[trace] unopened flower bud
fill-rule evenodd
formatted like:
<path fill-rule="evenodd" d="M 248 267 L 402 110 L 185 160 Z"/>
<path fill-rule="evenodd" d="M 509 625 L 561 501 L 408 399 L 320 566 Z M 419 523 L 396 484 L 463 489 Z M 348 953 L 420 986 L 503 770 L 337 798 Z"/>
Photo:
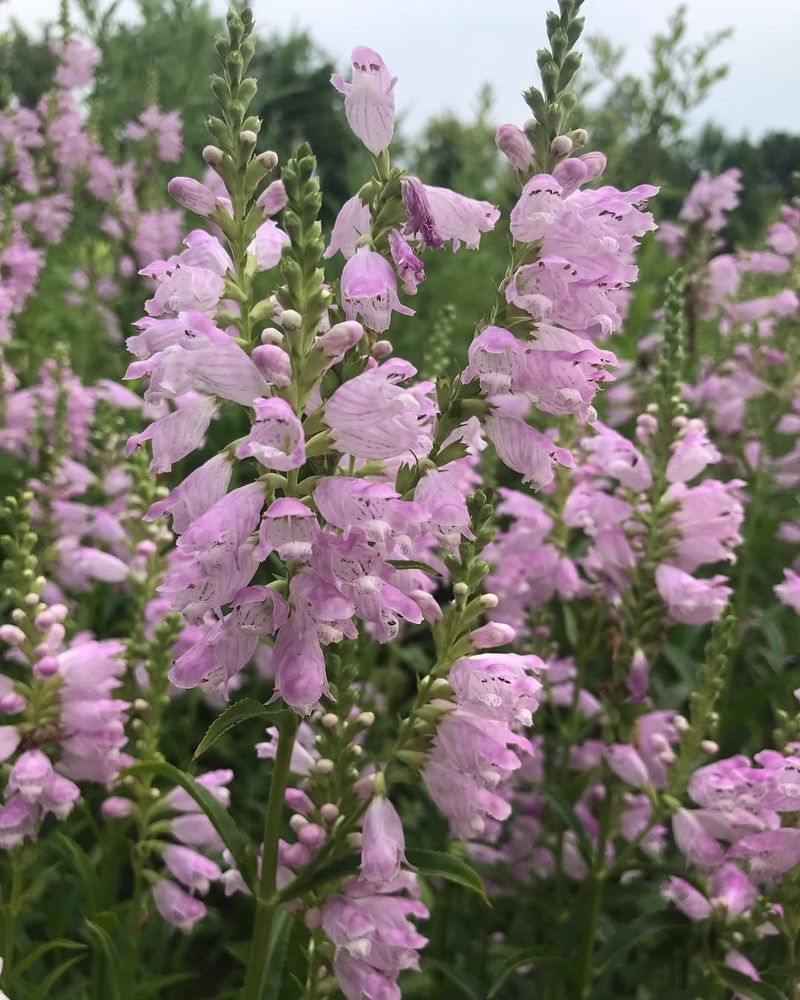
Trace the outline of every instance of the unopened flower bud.
<path fill-rule="evenodd" d="M 204 161 L 213 168 L 219 167 L 224 161 L 224 152 L 216 146 L 212 145 L 206 145 L 203 149 L 201 154 Z"/>
<path fill-rule="evenodd" d="M 372 348 L 371 353 L 373 357 L 379 360 L 389 356 L 393 350 L 393 346 L 389 340 L 377 340 Z"/>
<path fill-rule="evenodd" d="M 374 713 L 370 711 L 360 713 L 357 717 L 356 722 L 365 727 L 370 727 L 374 723 L 375 719 Z"/>
<path fill-rule="evenodd" d="M 334 822 L 340 817 L 340 809 L 333 803 L 325 803 L 320 808 L 320 816 L 327 822 Z"/>
<path fill-rule="evenodd" d="M 363 326 L 355 321 L 344 321 L 333 326 L 323 334 L 316 338 L 315 346 L 321 349 L 324 355 L 331 358 L 341 358 L 352 347 L 360 341 L 364 334 Z"/>
<path fill-rule="evenodd" d="M 25 640 L 25 634 L 21 629 L 14 625 L 8 624 L 3 624 L 0 628 L 0 640 L 12 646 L 20 646 Z"/>
<path fill-rule="evenodd" d="M 499 600 L 498 596 L 493 593 L 485 593 L 480 598 L 480 606 L 488 610 L 494 609 L 498 606 Z"/>
<path fill-rule="evenodd" d="M 680 733 L 684 733 L 688 731 L 690 727 L 689 721 L 683 716 L 678 714 L 673 717 L 673 724 L 676 730 Z"/>
<path fill-rule="evenodd" d="M 453 589 L 454 596 L 463 598 L 467 596 L 469 589 L 466 583 L 462 581 L 460 581 L 454 584 Z"/>
<path fill-rule="evenodd" d="M 298 330 L 302 325 L 303 319 L 298 311 L 291 309 L 286 309 L 281 312 L 278 320 L 285 330 Z"/>
<path fill-rule="evenodd" d="M 239 133 L 239 142 L 245 146 L 254 146 L 257 141 L 257 134 L 251 130 L 244 130 Z"/>
<path fill-rule="evenodd" d="M 338 721 L 338 717 L 333 713 L 327 713 L 322 716 L 321 722 L 323 726 L 328 729 L 332 728 L 336 725 Z"/>
<path fill-rule="evenodd" d="M 332 773 L 335 766 L 333 761 L 327 758 L 321 758 L 315 763 L 314 768 L 319 774 L 328 775 Z"/>
<path fill-rule="evenodd" d="M 533 159 L 533 152 L 529 141 L 525 133 L 514 124 L 504 124 L 499 127 L 495 136 L 495 144 L 516 170 L 526 170 L 531 167 Z"/>
<path fill-rule="evenodd" d="M 607 163 L 607 159 L 605 155 L 598 151 L 592 151 L 584 154 L 580 157 L 589 170 L 587 180 L 592 180 L 599 176 L 605 171 Z"/>
<path fill-rule="evenodd" d="M 68 610 L 66 606 L 62 604 L 52 604 L 49 609 L 57 621 L 64 621 L 68 614 Z"/>
<path fill-rule="evenodd" d="M 477 649 L 489 649 L 507 644 L 514 640 L 516 633 L 512 626 L 502 623 L 490 622 L 468 633 L 470 638 Z"/>
<path fill-rule="evenodd" d="M 568 135 L 559 135 L 552 140 L 550 148 L 552 153 L 557 156 L 562 157 L 568 156 L 573 148 L 573 141 Z"/>
<path fill-rule="evenodd" d="M 16 714 L 24 710 L 27 702 L 24 696 L 11 690 L 0 697 L 0 710 L 3 714 L 12 715 Z"/>
<path fill-rule="evenodd" d="M 203 184 L 189 177 L 175 177 L 169 182 L 167 189 L 170 196 L 184 208 L 201 216 L 209 216 L 217 206 L 217 199 L 213 192 Z"/>
<path fill-rule="evenodd" d="M 295 813 L 289 820 L 289 826 L 294 832 L 298 832 L 303 827 L 309 823 L 308 819 L 299 813 Z"/>
<path fill-rule="evenodd" d="M 27 619 L 27 613 L 23 609 L 19 608 L 14 608 L 12 611 L 10 616 L 13 621 L 19 624 Z"/>
<path fill-rule="evenodd" d="M 715 741 L 708 739 L 701 741 L 700 748 L 706 754 L 713 755 L 719 752 L 719 745 Z"/>
<path fill-rule="evenodd" d="M 277 166 L 279 159 L 277 153 L 271 150 L 268 150 L 261 153 L 257 158 L 261 166 L 268 172 L 272 170 Z"/>
<path fill-rule="evenodd" d="M 263 344 L 270 344 L 279 345 L 283 344 L 285 339 L 283 332 L 274 327 L 267 327 L 261 333 L 260 338 Z"/>
<path fill-rule="evenodd" d="M 138 698 L 134 700 L 133 706 L 136 711 L 139 712 L 147 711 L 149 707 L 149 703 L 144 699 Z"/>
<path fill-rule="evenodd" d="M 49 655 L 45 655 L 38 660 L 34 666 L 34 670 L 37 675 L 42 678 L 52 677 L 58 672 L 59 666 L 59 661 L 55 656 Z"/>
<path fill-rule="evenodd" d="M 290 357 L 282 348 L 275 344 L 270 343 L 260 345 L 254 349 L 251 356 L 252 360 L 263 376 L 270 382 L 279 387 L 284 387 L 290 384 L 292 376 L 292 366 Z"/>
<path fill-rule="evenodd" d="M 314 823 L 307 823 L 302 826 L 298 832 L 298 838 L 302 844 L 308 847 L 314 848 L 319 846 L 326 838 L 326 832 L 324 828 Z"/>
<path fill-rule="evenodd" d="M 580 128 L 571 131 L 568 136 L 563 137 L 565 138 L 569 138 L 572 143 L 576 146 L 584 146 L 588 141 L 589 136 L 586 130 Z"/>
<path fill-rule="evenodd" d="M 354 832 L 347 835 L 347 845 L 352 849 L 360 849 L 362 845 L 362 834 L 359 832 Z"/>
<path fill-rule="evenodd" d="M 119 796 L 111 796 L 104 801 L 101 806 L 101 814 L 106 819 L 119 819 L 128 816 L 132 811 L 134 807 L 133 801 L 125 797 Z"/>
<path fill-rule="evenodd" d="M 31 607 L 35 607 L 39 602 L 39 595 L 33 592 L 25 595 L 24 602 L 26 606 Z"/>

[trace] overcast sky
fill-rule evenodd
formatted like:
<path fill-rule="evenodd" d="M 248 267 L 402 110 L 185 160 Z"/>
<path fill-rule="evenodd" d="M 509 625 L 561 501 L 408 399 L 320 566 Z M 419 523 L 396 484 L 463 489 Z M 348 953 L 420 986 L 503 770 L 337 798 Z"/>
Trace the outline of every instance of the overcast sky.
<path fill-rule="evenodd" d="M 354 45 L 365 44 L 380 51 L 391 71 L 398 76 L 397 103 L 412 130 L 432 114 L 447 109 L 465 113 L 472 109 L 479 84 L 489 82 L 494 87 L 496 121 L 520 121 L 527 113 L 519 93 L 536 78 L 534 51 L 544 42 L 544 14 L 554 0 L 380 0 L 252 0 L 260 32 L 285 32 L 294 27 L 307 28 L 323 48 L 344 65 Z M 771 129 L 800 131 L 800 0 L 688 0 L 690 37 L 696 41 L 723 27 L 734 27 L 734 36 L 719 49 L 719 57 L 731 66 L 729 76 L 718 85 L 697 118 L 715 120 L 731 132 L 758 135 Z M 677 5 L 677 0 L 585 0 L 586 33 L 604 33 L 627 50 L 626 67 L 636 71 L 648 66 L 648 41 Z M 29 28 L 57 14 L 58 0 L 8 0 L 0 6 L 0 25 L 12 15 Z M 133 0 L 122 0 L 120 10 L 127 16 L 136 9 Z M 224 0 L 211 0 L 215 9 L 224 10 Z"/>

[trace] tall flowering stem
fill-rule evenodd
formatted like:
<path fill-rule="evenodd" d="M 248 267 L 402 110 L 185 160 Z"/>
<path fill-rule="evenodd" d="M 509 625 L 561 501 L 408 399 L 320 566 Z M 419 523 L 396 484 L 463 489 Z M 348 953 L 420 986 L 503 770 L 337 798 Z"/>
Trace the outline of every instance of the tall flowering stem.
<path fill-rule="evenodd" d="M 283 825 L 284 796 L 289 783 L 291 759 L 297 730 L 299 722 L 297 716 L 290 712 L 284 712 L 276 722 L 279 733 L 279 740 L 271 776 L 269 795 L 265 818 L 261 872 L 255 898 L 255 916 L 245 977 L 243 1000 L 258 1000 L 262 996 L 265 979 L 269 972 L 267 965 L 271 931 L 276 910 L 279 902 L 276 893 L 277 886 L 278 844 Z"/>
<path fill-rule="evenodd" d="M 569 116 L 577 102 L 577 95 L 570 85 L 581 64 L 581 54 L 573 50 L 583 31 L 584 19 L 578 14 L 584 0 L 559 0 L 559 12 L 549 11 L 545 22 L 550 47 L 537 50 L 537 62 L 541 77 L 542 89 L 531 86 L 523 95 L 534 116 L 534 120 L 525 126 L 525 131 L 531 143 L 533 154 L 534 173 L 550 173 L 555 165 L 576 146 L 583 145 L 587 140 L 586 132 L 581 129 L 566 133 Z"/>
<path fill-rule="evenodd" d="M 655 399 L 641 420 L 647 423 L 652 481 L 647 493 L 646 503 L 640 505 L 638 515 L 644 528 L 640 559 L 633 569 L 629 590 L 623 597 L 621 632 L 614 659 L 615 679 L 619 683 L 625 678 L 634 655 L 639 649 L 648 659 L 656 653 L 663 620 L 655 578 L 656 568 L 670 551 L 672 538 L 668 525 L 676 505 L 665 496 L 668 486 L 667 469 L 677 428 L 675 422 L 685 417 L 686 407 L 681 398 L 685 332 L 683 274 L 678 270 L 667 282 L 664 311 L 664 332 L 655 387 Z"/>

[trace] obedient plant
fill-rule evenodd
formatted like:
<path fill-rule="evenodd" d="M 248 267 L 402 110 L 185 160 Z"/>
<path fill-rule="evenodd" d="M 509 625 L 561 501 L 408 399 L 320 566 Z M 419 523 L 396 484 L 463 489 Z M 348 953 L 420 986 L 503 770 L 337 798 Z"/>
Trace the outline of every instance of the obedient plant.
<path fill-rule="evenodd" d="M 359 44 L 331 92 L 372 167 L 324 233 L 317 159 L 307 144 L 283 162 L 263 145 L 255 101 L 253 13 L 228 13 L 202 160 L 161 186 L 157 167 L 181 159 L 180 119 L 145 96 L 139 113 L 104 151 L 85 108 L 98 53 L 64 31 L 54 85 L 35 111 L 12 105 L 0 114 L 3 166 L 11 191 L 0 241 L 1 456 L 10 468 L 4 506 L 0 766 L 2 982 L 11 997 L 197 996 L 369 1000 L 435 996 L 795 998 L 800 986 L 800 781 L 794 652 L 800 608 L 797 342 L 800 210 L 787 204 L 759 250 L 731 249 L 722 239 L 742 186 L 738 170 L 700 176 L 674 221 L 656 222 L 659 188 L 605 184 L 606 156 L 588 146 L 591 122 L 574 123 L 582 0 L 560 0 L 536 58 L 541 81 L 523 95 L 531 118 L 498 127 L 494 142 L 512 195 L 498 204 L 430 183 L 391 156 L 402 84 L 373 49 Z M 479 261 L 497 229 L 507 236 L 508 260 L 462 357 L 449 339 L 460 302 L 431 321 L 427 295 L 450 254 Z M 56 249 L 75 245 L 63 307 L 80 311 L 109 367 L 88 366 L 79 348 L 34 342 L 31 317 Z M 624 356 L 640 245 L 656 228 L 666 278 L 634 360 Z M 409 322 L 429 331 L 424 378 L 410 359 Z M 76 235 L 91 217 L 92 240 Z"/>

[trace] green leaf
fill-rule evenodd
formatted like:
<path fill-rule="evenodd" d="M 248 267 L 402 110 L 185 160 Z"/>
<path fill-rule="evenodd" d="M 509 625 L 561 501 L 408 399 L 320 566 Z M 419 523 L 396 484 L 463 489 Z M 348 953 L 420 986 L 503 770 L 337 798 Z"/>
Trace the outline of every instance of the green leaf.
<path fill-rule="evenodd" d="M 312 868 L 303 873 L 279 893 L 279 898 L 281 902 L 295 898 L 315 889 L 324 884 L 355 874 L 358 870 L 360 862 L 359 854 L 348 854 L 317 869 Z"/>
<path fill-rule="evenodd" d="M 719 976 L 724 982 L 738 993 L 753 1000 L 787 1000 L 784 993 L 772 986 L 764 982 L 756 982 L 739 971 L 720 965 L 716 970 Z"/>
<path fill-rule="evenodd" d="M 431 957 L 424 960 L 424 970 L 432 970 L 439 973 L 455 985 L 470 1000 L 482 1000 L 486 997 L 485 988 L 477 979 L 464 970 L 444 961 Z"/>
<path fill-rule="evenodd" d="M 447 853 L 418 848 L 407 848 L 405 853 L 408 863 L 422 875 L 440 877 L 471 890 L 480 896 L 486 904 L 490 906 L 481 878 L 471 866 L 461 859 Z"/>
<path fill-rule="evenodd" d="M 164 778 L 184 789 L 194 800 L 205 814 L 230 852 L 241 875 L 246 884 L 252 891 L 256 880 L 256 851 L 251 841 L 235 822 L 227 810 L 213 795 L 210 791 L 198 782 L 193 777 L 170 764 L 162 761 L 145 761 L 137 763 L 126 769 L 125 773 L 136 775 L 149 774 Z"/>
<path fill-rule="evenodd" d="M 51 972 L 38 986 L 37 992 L 31 994 L 33 1000 L 52 1000 L 54 986 L 69 970 L 83 959 L 82 954 L 68 959 Z"/>
<path fill-rule="evenodd" d="M 575 834 L 577 847 L 585 861 L 591 866 L 593 860 L 593 848 L 586 829 L 575 813 L 573 807 L 561 793 L 552 788 L 542 786 L 541 790 L 548 800 L 551 806 L 562 820 Z"/>
<path fill-rule="evenodd" d="M 106 975 L 104 979 L 107 990 L 106 995 L 109 1000 L 121 1000 L 119 984 L 126 981 L 121 957 L 113 940 L 108 932 L 98 924 L 86 918 L 85 924 L 90 933 L 94 950 L 106 959 Z"/>
<path fill-rule="evenodd" d="M 497 972 L 487 995 L 487 1000 L 496 996 L 508 979 L 517 969 L 530 964 L 543 964 L 564 963 L 565 959 L 561 956 L 551 954 L 546 947 L 538 946 L 533 946 L 519 950 L 508 957 L 499 968 Z"/>
<path fill-rule="evenodd" d="M 255 699 L 245 698 L 233 704 L 224 711 L 213 721 L 194 753 L 193 759 L 197 759 L 206 752 L 224 735 L 242 722 L 255 718 L 271 721 L 277 721 L 277 717 L 287 709 L 270 708 Z"/>
<path fill-rule="evenodd" d="M 14 973 L 20 975 L 31 965 L 51 951 L 56 950 L 86 950 L 87 946 L 84 942 L 73 941 L 65 938 L 61 938 L 48 941 L 40 944 L 14 964 Z"/>
<path fill-rule="evenodd" d="M 680 914 L 669 911 L 660 911 L 639 917 L 628 923 L 624 924 L 611 940 L 601 949 L 595 960 L 595 965 L 599 973 L 605 972 L 616 964 L 626 951 L 651 936 L 666 930 L 679 928 L 686 929 L 689 925 L 687 919 Z"/>
<path fill-rule="evenodd" d="M 134 989 L 134 1000 L 148 1000 L 172 994 L 164 990 L 165 987 L 172 986 L 198 977 L 198 971 L 189 972 L 173 973 L 155 977 L 148 977 L 147 982 L 141 984 Z"/>
<path fill-rule="evenodd" d="M 294 918 L 284 910 L 278 909 L 274 914 L 264 969 L 266 988 L 263 994 L 263 1000 L 280 1000 L 289 941 L 295 922 Z"/>
<path fill-rule="evenodd" d="M 414 569 L 421 570 L 432 577 L 437 578 L 441 575 L 437 570 L 425 562 L 417 560 L 390 560 L 386 561 L 396 569 L 405 570 Z"/>
<path fill-rule="evenodd" d="M 85 892 L 88 911 L 91 915 L 99 909 L 99 900 L 102 887 L 98 876 L 87 853 L 76 843 L 62 832 L 57 831 L 51 841 L 52 846 L 71 864 L 81 886 Z"/>

